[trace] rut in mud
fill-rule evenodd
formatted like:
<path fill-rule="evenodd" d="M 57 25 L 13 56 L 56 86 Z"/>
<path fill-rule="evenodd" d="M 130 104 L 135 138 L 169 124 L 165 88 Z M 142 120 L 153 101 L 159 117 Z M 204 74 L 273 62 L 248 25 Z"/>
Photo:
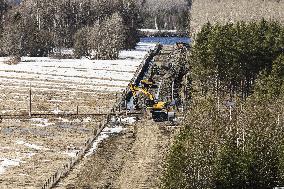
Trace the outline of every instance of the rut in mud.
<path fill-rule="evenodd" d="M 119 188 L 123 189 L 144 188 L 159 188 L 161 175 L 163 170 L 163 164 L 173 136 L 173 131 L 171 131 L 165 127 L 150 120 L 144 120 L 136 123 L 128 128 L 122 133 L 115 135 L 101 144 L 94 155 L 84 158 L 82 162 L 78 165 L 75 168 L 65 179 L 60 182 L 56 188 L 64 189 L 99 188 Z"/>

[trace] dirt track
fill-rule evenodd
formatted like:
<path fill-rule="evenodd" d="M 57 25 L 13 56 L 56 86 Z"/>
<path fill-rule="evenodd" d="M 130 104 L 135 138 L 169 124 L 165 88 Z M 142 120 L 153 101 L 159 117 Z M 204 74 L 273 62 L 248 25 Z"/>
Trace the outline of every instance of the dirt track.
<path fill-rule="evenodd" d="M 93 189 L 98 188 L 115 188 L 128 189 L 151 188 L 159 188 L 160 181 L 159 180 L 162 174 L 164 160 L 174 132 L 168 130 L 163 126 L 153 122 L 152 120 L 144 120 L 136 123 L 120 134 L 114 136 L 102 143 L 95 154 L 83 160 L 70 174 L 70 175 L 59 183 L 57 188 L 64 189 L 62 188 L 74 189 L 89 188 Z"/>

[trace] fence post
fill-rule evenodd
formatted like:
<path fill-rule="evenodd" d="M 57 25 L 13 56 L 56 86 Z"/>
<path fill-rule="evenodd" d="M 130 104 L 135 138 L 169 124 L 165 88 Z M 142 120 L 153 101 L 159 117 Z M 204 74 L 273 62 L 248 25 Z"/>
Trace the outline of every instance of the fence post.
<path fill-rule="evenodd" d="M 31 84 L 30 82 L 29 95 L 29 117 L 33 116 L 32 115 L 32 93 L 31 88 Z"/>
<path fill-rule="evenodd" d="M 128 86 L 119 96 L 116 92 L 116 100 L 118 101 L 106 115 L 103 120 L 99 123 L 97 128 L 93 130 L 93 132 L 94 136 L 92 138 L 88 138 L 87 142 L 85 144 L 85 148 L 83 148 L 78 152 L 76 152 L 76 156 L 75 158 L 67 159 L 70 160 L 66 163 L 68 164 L 63 164 L 63 170 L 62 168 L 60 169 L 45 182 L 42 188 L 43 189 L 48 189 L 54 186 L 55 183 L 59 181 L 62 177 L 66 176 L 73 166 L 78 162 L 80 158 L 84 157 L 84 155 L 92 143 L 96 138 L 98 135 L 104 128 L 109 122 L 111 118 L 113 113 L 116 113 L 117 119 L 115 120 L 122 122 L 122 120 L 121 116 L 117 115 L 117 108 L 119 111 L 119 115 L 121 114 L 123 103 L 125 103 L 126 111 L 126 116 L 127 114 L 127 102 L 125 98 L 126 95 L 128 90 Z M 139 73 L 143 70 L 141 70 L 145 64 L 148 59 L 152 58 L 159 52 L 158 45 L 155 50 L 157 50 L 149 53 L 145 56 L 143 61 L 139 66 L 139 67 L 136 71 L 134 76 L 130 82 L 134 82 L 139 75 Z M 29 96 L 30 104 L 29 111 L 29 115 L 32 116 L 31 100 L 31 86 L 30 88 Z M 79 115 L 79 107 L 77 104 L 76 109 L 76 114 Z M 98 109 L 99 113 L 103 113 L 102 112 L 100 108 Z"/>

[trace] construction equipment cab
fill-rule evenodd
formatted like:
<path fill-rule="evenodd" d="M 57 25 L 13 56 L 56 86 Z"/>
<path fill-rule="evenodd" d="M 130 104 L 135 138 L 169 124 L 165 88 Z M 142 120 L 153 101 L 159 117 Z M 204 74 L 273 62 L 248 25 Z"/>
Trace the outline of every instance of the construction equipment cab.
<path fill-rule="evenodd" d="M 133 94 L 134 95 L 136 96 L 138 92 L 142 92 L 147 98 L 146 105 L 148 109 L 150 109 L 151 114 L 154 121 L 162 122 L 163 121 L 172 121 L 175 117 L 175 113 L 169 103 L 162 101 L 158 101 L 148 90 L 144 88 L 138 87 L 132 84 L 130 84 L 129 87 Z"/>
<path fill-rule="evenodd" d="M 176 49 L 189 49 L 190 47 L 191 46 L 187 43 L 183 42 L 177 42 L 176 45 Z"/>

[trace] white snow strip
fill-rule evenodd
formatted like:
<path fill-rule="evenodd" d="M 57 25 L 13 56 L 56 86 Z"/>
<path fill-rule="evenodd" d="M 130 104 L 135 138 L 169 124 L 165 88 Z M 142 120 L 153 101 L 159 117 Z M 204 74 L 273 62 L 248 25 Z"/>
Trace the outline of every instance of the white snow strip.
<path fill-rule="evenodd" d="M 139 31 L 146 32 L 155 33 L 160 32 L 164 33 L 163 32 L 171 33 L 175 33 L 178 31 L 176 30 L 165 30 L 151 29 L 138 29 Z"/>
<path fill-rule="evenodd" d="M 58 121 L 66 123 L 69 123 L 70 122 L 69 119 L 59 117 L 58 120 Z"/>
<path fill-rule="evenodd" d="M 4 158 L 0 158 L 0 175 L 4 173 L 8 167 L 19 166 L 21 161 L 20 159 L 12 159 Z"/>
<path fill-rule="evenodd" d="M 52 113 L 57 114 L 64 112 L 60 110 L 59 109 L 57 106 L 56 109 L 51 111 Z"/>
<path fill-rule="evenodd" d="M 85 156 L 86 157 L 92 154 L 96 151 L 98 144 L 101 143 L 101 142 L 109 137 L 110 136 L 104 133 L 102 133 L 102 134 L 98 136 L 98 137 L 94 142 L 92 146 L 92 147 Z"/>
<path fill-rule="evenodd" d="M 43 127 L 47 127 L 55 124 L 53 123 L 49 123 L 48 119 L 40 118 L 31 118 L 31 120 L 30 120 L 32 124 L 31 124 L 32 126 Z"/>
<path fill-rule="evenodd" d="M 96 152 L 97 147 L 99 144 L 100 143 L 104 140 L 110 137 L 111 134 L 119 133 L 123 131 L 124 130 L 126 129 L 120 126 L 117 127 L 112 128 L 108 127 L 104 128 L 104 129 L 98 137 L 94 142 L 91 149 L 89 150 L 85 156 L 86 157 L 91 155 Z"/>
<path fill-rule="evenodd" d="M 37 144 L 32 144 L 24 142 L 24 141 L 19 140 L 15 142 L 17 143 L 17 144 L 26 146 L 27 147 L 32 149 L 39 150 L 43 149 L 43 147 L 41 146 L 35 145 Z"/>
<path fill-rule="evenodd" d="M 135 123 L 137 120 L 137 118 L 135 117 L 128 117 L 126 118 L 122 118 L 121 121 L 122 123 L 131 124 Z"/>
<path fill-rule="evenodd" d="M 61 154 L 68 155 L 70 157 L 76 157 L 77 152 L 79 152 L 79 150 L 73 150 L 75 151 L 70 151 L 64 152 Z"/>
<path fill-rule="evenodd" d="M 118 60 L 90 60 L 85 58 L 79 59 L 55 59 L 48 57 L 22 57 L 20 64 L 10 65 L 4 63 L 10 58 L 4 57 L 0 57 L 0 83 L 2 83 L 4 87 L 12 87 L 16 90 L 27 88 L 31 85 L 33 90 L 37 89 L 42 91 L 47 90 L 68 90 L 73 91 L 77 90 L 86 91 L 94 91 L 113 92 L 122 91 L 126 87 L 144 58 L 148 53 L 151 50 L 155 49 L 155 44 L 149 43 L 138 43 L 135 50 L 125 50 L 120 52 Z M 15 98 L 19 98 L 16 95 Z"/>

